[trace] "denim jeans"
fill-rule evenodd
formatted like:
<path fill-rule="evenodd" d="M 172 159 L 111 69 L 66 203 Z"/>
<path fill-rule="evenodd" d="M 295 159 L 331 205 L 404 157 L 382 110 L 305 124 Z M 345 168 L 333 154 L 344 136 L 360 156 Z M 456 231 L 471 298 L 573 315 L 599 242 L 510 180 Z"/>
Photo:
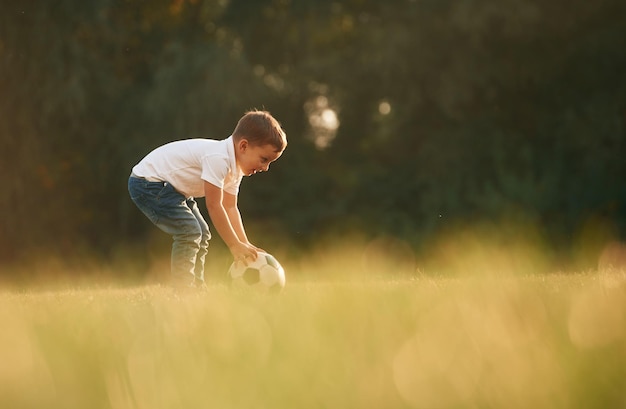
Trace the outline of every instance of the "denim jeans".
<path fill-rule="evenodd" d="M 162 230 L 173 237 L 171 256 L 171 276 L 173 285 L 180 286 L 204 283 L 204 264 L 211 236 L 209 228 L 193 198 L 186 198 L 176 190 L 169 182 L 151 182 L 141 178 L 131 176 L 128 181 L 128 189 L 131 198 L 138 208 L 147 216 L 150 221 Z"/>

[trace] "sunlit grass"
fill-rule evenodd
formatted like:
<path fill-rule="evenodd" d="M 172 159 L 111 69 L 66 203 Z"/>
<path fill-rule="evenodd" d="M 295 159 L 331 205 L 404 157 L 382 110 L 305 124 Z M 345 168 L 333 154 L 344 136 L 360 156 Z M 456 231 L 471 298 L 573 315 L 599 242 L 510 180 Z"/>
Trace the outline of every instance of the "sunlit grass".
<path fill-rule="evenodd" d="M 0 292 L 0 407 L 15 408 L 415 408 L 557 408 L 624 407 L 626 380 L 626 273 L 618 269 L 596 273 L 512 276 L 380 278 L 317 281 L 293 280 L 278 297 L 234 290 L 220 283 L 211 284 L 208 293 L 179 294 L 159 285 L 125 288 L 88 288 L 47 291 Z"/>
<path fill-rule="evenodd" d="M 320 240 L 320 245 L 306 254 L 291 254 L 288 247 L 272 246 L 273 253 L 287 269 L 287 287 L 276 296 L 230 288 L 223 274 L 231 261 L 227 250 L 212 247 L 208 293 L 179 293 L 161 284 L 167 275 L 169 243 L 154 247 L 155 258 L 140 262 L 123 254 L 107 266 L 91 260 L 68 268 L 58 258 L 16 273 L 17 283 L 0 290 L 0 408 L 164 408 L 276 409 L 283 408 L 405 408 L 409 409 L 504 408 L 626 408 L 626 247 L 622 244 L 581 246 L 587 260 L 597 259 L 597 267 L 580 272 L 556 270 L 537 231 L 500 229 L 463 230 L 434 242 L 430 254 L 416 254 L 408 243 L 387 236 L 370 239 L 357 235 L 338 242 Z M 136 274 L 143 267 L 148 281 L 117 280 L 109 278 Z"/>

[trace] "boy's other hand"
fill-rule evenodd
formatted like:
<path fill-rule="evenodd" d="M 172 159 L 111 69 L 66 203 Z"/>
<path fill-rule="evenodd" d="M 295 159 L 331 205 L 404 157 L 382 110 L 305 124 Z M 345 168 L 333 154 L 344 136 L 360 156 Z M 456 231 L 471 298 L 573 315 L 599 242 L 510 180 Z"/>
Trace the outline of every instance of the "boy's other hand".
<path fill-rule="evenodd" d="M 257 253 L 258 256 L 258 253 L 266 253 L 268 252 L 263 249 L 255 246 L 253 246 L 256 249 Z"/>
<path fill-rule="evenodd" d="M 256 260 L 258 254 L 258 250 L 252 245 L 240 242 L 240 243 L 233 245 L 230 250 L 234 258 L 235 263 L 243 262 L 245 266 L 250 262 Z"/>

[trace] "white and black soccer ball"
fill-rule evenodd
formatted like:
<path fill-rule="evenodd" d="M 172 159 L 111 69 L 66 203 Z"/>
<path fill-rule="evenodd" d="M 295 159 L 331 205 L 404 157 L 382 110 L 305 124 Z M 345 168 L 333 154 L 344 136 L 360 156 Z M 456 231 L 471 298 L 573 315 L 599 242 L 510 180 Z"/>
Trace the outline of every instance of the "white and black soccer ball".
<path fill-rule="evenodd" d="M 271 292 L 280 292 L 285 285 L 285 273 L 283 268 L 274 256 L 260 251 L 255 261 L 250 262 L 246 265 L 242 262 L 237 263 L 233 262 L 228 271 L 228 274 L 232 281 L 232 284 L 241 287 L 254 287 Z"/>

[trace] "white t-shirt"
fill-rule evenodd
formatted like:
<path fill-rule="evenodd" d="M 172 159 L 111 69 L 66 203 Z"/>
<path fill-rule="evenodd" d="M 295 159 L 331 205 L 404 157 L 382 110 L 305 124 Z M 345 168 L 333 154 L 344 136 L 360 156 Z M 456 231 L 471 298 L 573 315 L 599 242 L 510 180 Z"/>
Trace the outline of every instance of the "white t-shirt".
<path fill-rule="evenodd" d="M 243 175 L 236 164 L 233 137 L 222 140 L 200 139 L 191 139 L 175 141 L 156 148 L 131 169 L 134 175 L 145 178 L 150 181 L 161 181 L 171 183 L 176 190 L 187 197 L 204 197 L 204 181 L 208 182 L 233 195 L 237 195 Z"/>

